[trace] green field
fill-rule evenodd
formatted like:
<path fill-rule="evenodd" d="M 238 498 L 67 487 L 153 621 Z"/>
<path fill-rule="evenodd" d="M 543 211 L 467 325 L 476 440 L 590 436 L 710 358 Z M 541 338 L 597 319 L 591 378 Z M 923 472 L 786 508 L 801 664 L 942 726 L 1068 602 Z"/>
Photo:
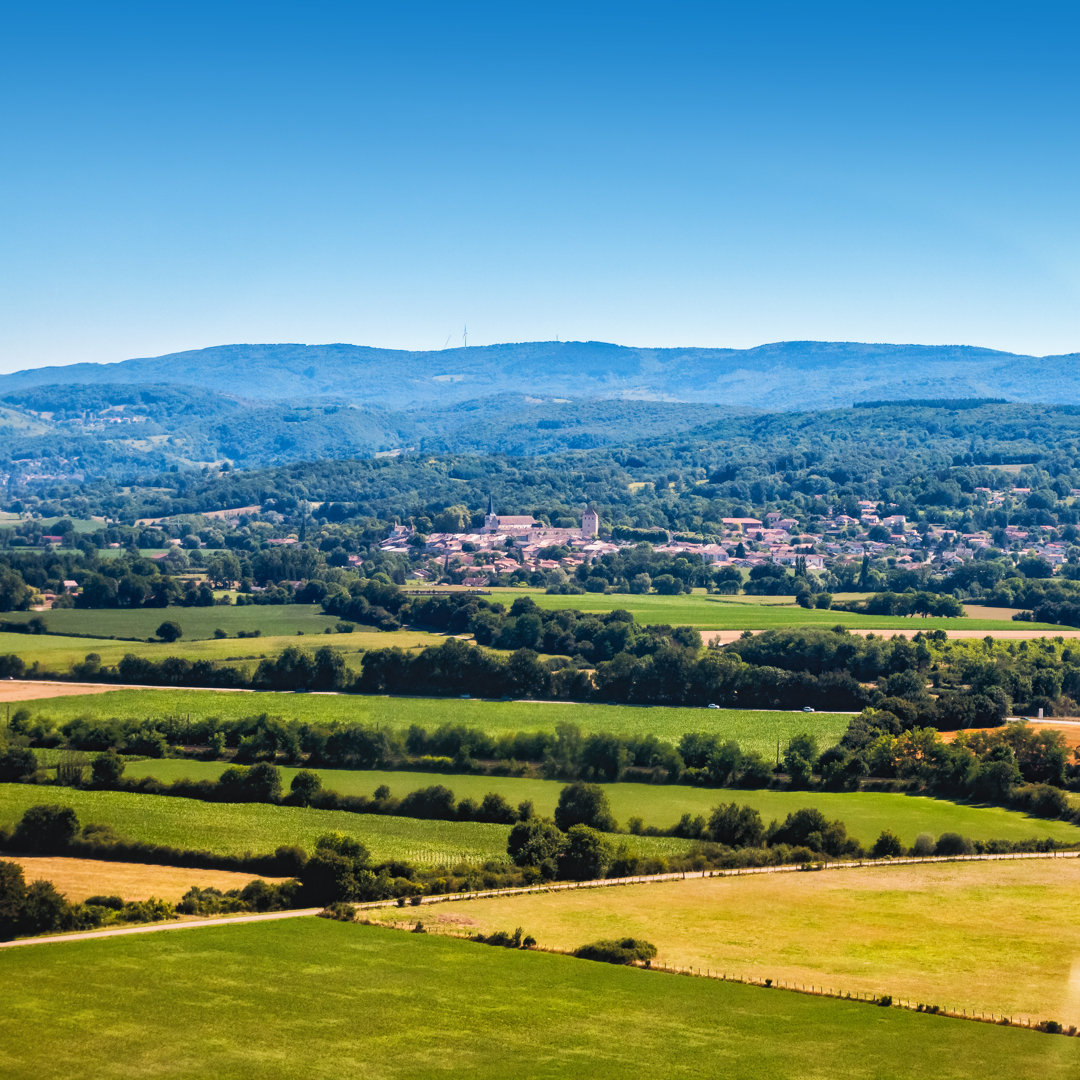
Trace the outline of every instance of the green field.
<path fill-rule="evenodd" d="M 50 634 L 148 640 L 155 638 L 157 629 L 164 620 L 175 621 L 183 629 L 183 640 L 213 638 L 218 627 L 234 638 L 238 631 L 260 630 L 266 636 L 294 635 L 298 632 L 321 634 L 327 629 L 336 627 L 341 620 L 323 614 L 316 604 L 268 605 L 118 609 L 59 609 L 42 612 L 13 612 L 3 616 L 6 621 L 25 622 L 33 618 L 43 619 Z"/>
<path fill-rule="evenodd" d="M 451 822 L 250 803 L 226 804 L 163 796 L 79 790 L 64 787 L 0 784 L 0 826 L 15 824 L 29 806 L 45 803 L 72 806 L 82 824 L 107 824 L 123 839 L 231 855 L 272 853 L 279 845 L 291 845 L 312 851 L 319 836 L 338 830 L 363 842 L 377 862 L 396 858 L 422 865 L 451 864 L 460 861 L 505 860 L 509 826 L 470 822 Z M 676 839 L 640 837 L 631 839 L 631 848 L 643 855 L 661 855 L 687 849 L 689 842 Z"/>
<path fill-rule="evenodd" d="M 1080 1024 L 1080 925 L 1074 915 L 1080 881 L 1080 858 L 1029 861 L 903 865 L 803 874 L 772 874 L 738 878 L 692 879 L 615 888 L 463 901 L 425 911 L 428 923 L 487 931 L 524 926 L 542 945 L 566 950 L 588 940 L 631 935 L 655 943 L 659 962 L 674 966 L 707 968 L 749 977 L 893 996 L 946 1007 Z M 394 921 L 400 912 L 374 912 L 375 919 Z"/>
<path fill-rule="evenodd" d="M 828 610 L 804 609 L 795 604 L 794 597 L 770 596 L 765 597 L 709 595 L 699 590 L 692 594 L 676 596 L 617 594 L 550 595 L 535 589 L 494 589 L 486 599 L 510 604 L 519 595 L 530 595 L 539 607 L 552 610 L 578 610 L 588 612 L 605 612 L 617 609 L 629 610 L 638 622 L 645 624 L 689 625 L 701 630 L 760 630 L 796 627 L 833 627 L 839 625 L 854 629 L 956 630 L 1061 629 L 1063 633 L 1076 635 L 1077 631 L 1042 623 L 1016 623 L 1009 620 L 973 618 L 933 618 L 869 615 Z"/>
<path fill-rule="evenodd" d="M 1012 1080 L 1019 1075 L 1072 1080 L 1080 1066 L 1080 1041 L 865 1005 L 601 964 L 538 952 L 518 952 L 442 938 L 307 918 L 12 949 L 0 953 L 5 999 L 0 1018 L 0 1072 L 11 1080 L 62 1080 L 81 1075 L 103 1080 L 144 1076 L 328 1080 L 421 1080 L 452 1075 L 478 1078 L 693 1078 L 722 1076 L 733 1080 L 933 1077 L 937 1080 Z"/>
<path fill-rule="evenodd" d="M 625 736 L 651 734 L 674 743 L 686 732 L 706 731 L 736 741 L 742 748 L 775 757 L 777 739 L 783 744 L 795 734 L 813 732 L 822 748 L 837 742 L 851 720 L 847 714 L 662 707 L 614 706 L 591 704 L 391 697 L 356 695 L 321 695 L 157 689 L 148 688 L 33 700 L 20 705 L 33 713 L 63 721 L 85 715 L 142 719 L 175 716 L 238 718 L 264 713 L 309 723 L 365 723 L 406 731 L 413 723 L 432 731 L 444 724 L 465 725 L 493 734 L 522 731 L 553 731 L 558 723 L 574 723 L 585 732 L 608 732 Z"/>
<path fill-rule="evenodd" d="M 310 652 L 324 646 L 329 646 L 342 653 L 349 667 L 358 670 L 360 654 L 370 649 L 393 646 L 409 649 L 442 643 L 443 637 L 418 631 L 399 631 L 388 633 L 364 629 L 348 634 L 324 634 L 276 636 L 266 635 L 255 638 L 245 638 L 180 640 L 174 643 L 135 641 L 53 635 L 31 635 L 20 633 L 0 633 L 0 654 L 10 653 L 20 656 L 27 665 L 38 664 L 41 669 L 63 675 L 90 653 L 97 654 L 102 665 L 115 666 L 128 652 L 150 660 L 159 661 L 171 657 L 232 663 L 250 670 L 255 665 L 247 662 L 277 656 L 286 647 L 297 647 Z"/>
<path fill-rule="evenodd" d="M 1047 836 L 1063 843 L 1080 843 L 1080 827 L 1061 821 L 1049 821 L 999 807 L 965 805 L 928 797 L 876 792 L 843 793 L 723 789 L 707 789 L 678 785 L 616 783 L 604 785 L 614 815 L 624 829 L 630 816 L 640 816 L 648 826 L 671 827 L 686 813 L 707 816 L 720 803 L 738 802 L 756 807 L 766 823 L 806 806 L 818 807 L 828 818 L 843 819 L 850 833 L 868 847 L 888 827 L 910 846 L 920 833 L 956 832 L 975 840 L 1003 839 L 1012 841 Z M 325 788 L 344 794 L 369 796 L 383 783 L 398 797 L 435 783 L 447 786 L 459 799 L 470 797 L 479 801 L 489 792 L 498 792 L 513 805 L 532 799 L 538 814 L 552 816 L 565 782 L 559 781 L 406 771 L 357 771 L 318 769 Z M 186 777 L 195 780 L 216 779 L 226 767 L 225 763 L 167 759 L 130 762 L 124 776 L 136 778 L 150 775 L 166 782 Z M 296 770 L 284 768 L 282 772 L 286 789 Z"/>

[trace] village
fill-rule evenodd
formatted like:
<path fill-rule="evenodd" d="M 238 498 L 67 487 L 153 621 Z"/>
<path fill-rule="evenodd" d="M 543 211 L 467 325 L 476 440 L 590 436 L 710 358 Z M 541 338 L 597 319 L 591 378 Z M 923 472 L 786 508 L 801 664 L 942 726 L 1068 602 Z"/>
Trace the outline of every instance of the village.
<path fill-rule="evenodd" d="M 902 513 L 883 513 L 882 506 L 869 500 L 858 501 L 859 517 L 829 511 L 804 524 L 774 511 L 762 516 L 722 518 L 722 532 L 717 538 L 685 538 L 672 533 L 652 543 L 654 552 L 674 556 L 696 555 L 713 567 L 754 568 L 768 563 L 814 571 L 865 559 L 888 559 L 891 565 L 926 565 L 943 572 L 992 549 L 1007 551 L 1017 557 L 1041 557 L 1055 571 L 1066 562 L 1075 527 L 1034 526 L 1029 528 L 1011 525 L 992 530 L 962 532 L 942 524 L 909 522 Z M 395 525 L 381 545 L 382 551 L 425 556 L 439 564 L 442 574 L 469 586 L 482 586 L 522 569 L 532 572 L 573 571 L 581 564 L 642 542 L 637 538 L 618 537 L 618 530 L 602 527 L 598 510 L 590 505 L 583 510 L 581 529 L 553 528 L 529 515 L 499 515 L 491 499 L 480 531 L 421 534 L 409 526 Z M 992 507 L 1029 492 L 1017 487 L 1008 492 L 979 489 Z M 420 577 L 435 576 L 431 570 L 419 570 Z"/>

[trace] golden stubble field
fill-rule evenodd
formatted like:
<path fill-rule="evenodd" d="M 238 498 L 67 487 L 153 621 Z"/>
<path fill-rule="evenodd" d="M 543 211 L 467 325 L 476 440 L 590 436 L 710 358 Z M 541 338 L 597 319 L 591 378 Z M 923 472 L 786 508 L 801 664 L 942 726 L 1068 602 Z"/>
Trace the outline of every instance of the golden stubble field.
<path fill-rule="evenodd" d="M 929 1004 L 1080 1024 L 1080 920 L 1076 916 L 1076 899 L 1080 892 L 1080 859 L 1067 858 L 1005 862 L 919 864 L 803 873 L 703 879 L 458 902 L 423 910 L 423 921 L 432 927 L 487 931 L 522 927 L 544 946 L 570 949 L 597 939 L 630 936 L 644 938 L 658 946 L 658 962 L 849 991 L 884 993 Z M 371 916 L 392 923 L 403 916 L 390 909 Z"/>
<path fill-rule="evenodd" d="M 175 903 L 193 886 L 204 888 L 212 887 L 224 891 L 241 888 L 261 875 L 216 870 L 74 858 L 34 856 L 5 856 L 3 860 L 18 863 L 23 869 L 26 881 L 49 880 L 72 902 L 80 902 L 94 895 L 117 895 L 126 900 L 144 900 L 152 897 Z M 262 877 L 266 881 L 277 882 L 286 879 Z"/>

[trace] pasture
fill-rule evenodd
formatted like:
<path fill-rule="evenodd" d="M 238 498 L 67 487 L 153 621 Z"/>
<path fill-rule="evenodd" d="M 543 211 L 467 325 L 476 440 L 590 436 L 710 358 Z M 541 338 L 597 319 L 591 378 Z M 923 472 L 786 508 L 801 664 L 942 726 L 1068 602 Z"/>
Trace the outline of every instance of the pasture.
<path fill-rule="evenodd" d="M 101 1080 L 153 1075 L 322 1080 L 429 1078 L 462 1075 L 484 1080 L 514 1076 L 596 1078 L 695 1078 L 710 1074 L 746 1080 L 769 1076 L 819 1080 L 873 1076 L 878 1080 L 925 1075 L 944 1080 L 1010 1080 L 1019 1075 L 1072 1080 L 1080 1066 L 1080 1041 L 845 1002 L 595 963 L 539 952 L 517 952 L 454 940 L 310 918 L 9 949 L 0 954 L 6 1004 L 0 1016 L 0 1070 L 11 1080 L 51 1080 L 89 1074 Z"/>
<path fill-rule="evenodd" d="M 129 653 L 157 662 L 172 657 L 226 663 L 251 670 L 260 659 L 278 656 L 286 647 L 296 647 L 310 652 L 327 645 L 342 654 L 350 668 L 359 671 L 359 656 L 369 649 L 393 646 L 410 650 L 441 643 L 445 638 L 423 632 L 401 631 L 386 634 L 372 629 L 345 634 L 326 634 L 278 636 L 266 635 L 255 638 L 238 639 L 234 637 L 219 640 L 212 637 L 192 640 L 182 638 L 174 643 L 122 640 L 54 635 L 33 635 L 21 633 L 0 633 L 0 654 L 16 654 L 28 665 L 38 664 L 40 669 L 60 675 L 64 675 L 93 652 L 103 666 L 115 666 Z"/>
<path fill-rule="evenodd" d="M 603 784 L 616 819 L 623 829 L 631 816 L 641 817 L 646 825 L 664 828 L 675 825 L 684 813 L 707 817 L 718 804 L 736 802 L 756 807 L 765 823 L 807 806 L 818 808 L 827 818 L 844 820 L 850 834 L 869 847 L 885 828 L 893 830 L 909 847 L 920 833 L 956 832 L 975 840 L 1051 838 L 1062 843 L 1080 843 L 1080 827 L 1067 822 L 1045 820 L 1000 807 L 959 804 L 929 797 L 877 792 L 850 793 L 725 789 L 633 783 Z M 565 781 L 401 771 L 362 771 L 318 769 L 324 787 L 342 794 L 371 796 L 378 786 L 386 784 L 397 797 L 434 784 L 444 784 L 460 799 L 470 797 L 479 802 L 487 792 L 498 792 L 514 806 L 527 799 L 532 801 L 539 815 L 551 816 Z M 185 777 L 195 780 L 217 779 L 227 763 L 170 759 L 133 761 L 126 766 L 125 777 L 152 776 L 167 782 Z M 296 769 L 282 768 L 283 786 L 287 789 Z"/>
<path fill-rule="evenodd" d="M 1066 634 L 1077 632 L 1051 624 L 1035 623 L 1018 624 L 1007 618 L 953 618 L 868 615 L 829 610 L 805 609 L 798 606 L 792 596 L 709 595 L 698 589 L 691 594 L 676 596 L 617 594 L 556 595 L 525 588 L 519 589 L 493 589 L 485 599 L 498 600 L 509 606 L 518 595 L 529 595 L 540 608 L 552 610 L 576 610 L 595 613 L 621 609 L 631 612 L 637 622 L 644 624 L 688 625 L 701 630 L 761 630 L 800 627 L 832 628 L 839 625 L 852 629 L 875 630 L 979 630 L 1056 629 Z"/>
<path fill-rule="evenodd" d="M 43 612 L 14 612 L 3 615 L 6 622 L 26 622 L 33 618 L 41 618 L 45 623 L 48 633 L 61 635 L 144 640 L 155 640 L 157 627 L 164 621 L 174 621 L 181 626 L 185 641 L 213 638 L 218 628 L 233 638 L 240 631 L 258 631 L 267 636 L 294 635 L 298 633 L 317 634 L 336 627 L 341 620 L 325 615 L 317 604 L 279 604 L 234 606 L 141 608 L 127 609 L 56 609 Z"/>
<path fill-rule="evenodd" d="M 212 887 L 224 891 L 243 887 L 258 876 L 251 874 L 219 870 L 60 857 L 0 855 L 0 859 L 17 863 L 23 868 L 26 881 L 49 880 L 72 902 L 80 902 L 94 895 L 118 895 L 125 900 L 143 900 L 153 897 L 176 903 L 193 886 L 204 888 Z M 274 883 L 286 879 L 262 877 Z"/>
<path fill-rule="evenodd" d="M 904 865 L 732 878 L 710 878 L 558 893 L 462 901 L 425 911 L 427 922 L 474 932 L 523 926 L 543 945 L 571 949 L 584 941 L 627 935 L 644 938 L 657 945 L 659 962 L 853 991 L 884 993 L 929 1004 L 1080 1024 L 1080 926 L 1075 917 L 1075 900 L 1080 884 L 1080 858 L 1046 860 Z M 376 919 L 394 919 L 389 911 L 373 913 Z"/>
<path fill-rule="evenodd" d="M 651 734 L 674 743 L 686 732 L 708 732 L 774 758 L 778 739 L 783 746 L 795 734 L 811 732 L 823 748 L 839 740 L 851 718 L 846 714 L 668 707 L 647 707 L 554 702 L 498 701 L 476 699 L 367 696 L 138 688 L 91 695 L 45 698 L 24 704 L 33 714 L 64 721 L 83 715 L 144 719 L 187 716 L 233 719 L 262 714 L 314 724 L 362 723 L 404 731 L 414 724 L 432 731 L 445 724 L 470 726 L 492 734 L 522 731 L 554 731 L 558 723 L 574 723 L 584 732 L 606 732 L 626 736 Z"/>
<path fill-rule="evenodd" d="M 72 806 L 82 825 L 93 823 L 110 826 L 124 840 L 232 855 L 273 853 L 278 846 L 297 846 L 312 852 L 318 837 L 337 830 L 364 843 L 376 862 L 399 859 L 426 866 L 466 862 L 505 861 L 509 826 L 472 822 L 453 822 L 250 803 L 212 803 L 186 798 L 0 783 L 0 826 L 13 826 L 30 806 L 45 803 Z M 630 837 L 630 849 L 648 857 L 687 849 L 689 842 L 672 838 Z"/>

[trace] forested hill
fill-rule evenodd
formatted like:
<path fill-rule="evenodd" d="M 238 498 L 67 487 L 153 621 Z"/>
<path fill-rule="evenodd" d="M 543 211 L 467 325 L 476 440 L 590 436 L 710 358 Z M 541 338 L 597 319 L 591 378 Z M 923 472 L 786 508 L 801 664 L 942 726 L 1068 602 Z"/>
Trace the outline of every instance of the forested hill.
<path fill-rule="evenodd" d="M 997 398 L 1029 402 L 1080 403 L 1080 355 L 1032 357 L 972 347 L 813 342 L 781 342 L 745 350 L 696 348 L 651 349 L 592 342 L 532 342 L 422 352 L 380 349 L 346 344 L 312 345 L 288 344 L 228 345 L 112 364 L 85 364 L 29 370 L 0 377 L 0 398 L 46 385 L 174 385 L 262 401 L 333 402 L 406 410 L 434 403 L 445 405 L 500 394 L 536 394 L 577 398 L 637 398 L 744 406 L 772 411 L 842 407 L 864 399 Z"/>

